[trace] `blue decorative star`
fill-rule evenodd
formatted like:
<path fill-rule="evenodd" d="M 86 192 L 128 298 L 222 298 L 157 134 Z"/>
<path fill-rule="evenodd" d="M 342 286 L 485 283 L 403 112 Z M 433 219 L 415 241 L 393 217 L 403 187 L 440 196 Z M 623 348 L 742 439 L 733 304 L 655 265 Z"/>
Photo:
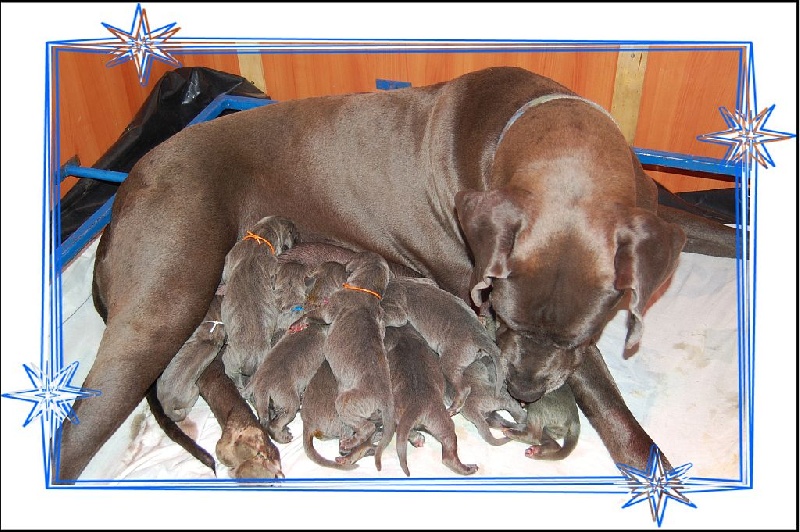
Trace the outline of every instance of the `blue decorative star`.
<path fill-rule="evenodd" d="M 720 107 L 719 109 L 729 129 L 722 131 L 700 135 L 696 138 L 701 141 L 729 145 L 725 160 L 736 162 L 742 161 L 748 165 L 754 160 L 766 168 L 770 165 L 774 168 L 775 164 L 765 147 L 765 143 L 789 139 L 797 135 L 769 130 L 763 127 L 776 105 L 772 105 L 754 116 L 749 112 L 730 111 L 724 107 Z"/>
<path fill-rule="evenodd" d="M 41 415 L 48 426 L 57 426 L 67 418 L 76 425 L 79 421 L 71 407 L 74 400 L 101 395 L 100 391 L 75 387 L 70 384 L 78 367 L 78 360 L 61 369 L 53 375 L 49 363 L 45 362 L 45 368 L 42 372 L 38 368 L 22 364 L 34 388 L 29 390 L 2 394 L 2 397 L 22 400 L 34 403 L 34 406 L 24 422 L 23 427 Z"/>
<path fill-rule="evenodd" d="M 148 81 L 153 59 L 175 66 L 180 66 L 180 62 L 159 48 L 181 28 L 174 28 L 176 23 L 171 23 L 151 31 L 145 10 L 138 3 L 130 32 L 126 32 L 107 23 L 101 23 L 122 42 L 114 46 L 115 50 L 111 53 L 117 57 L 106 63 L 108 67 L 115 66 L 133 59 L 139 76 L 140 84 L 144 86 Z"/>
<path fill-rule="evenodd" d="M 662 523 L 668 499 L 674 499 L 693 508 L 697 507 L 681 493 L 685 473 L 693 464 L 687 464 L 666 470 L 663 455 L 658 447 L 653 443 L 650 452 L 645 472 L 624 464 L 616 464 L 626 478 L 625 484 L 631 489 L 632 497 L 622 508 L 626 508 L 645 500 L 649 500 L 652 518 L 660 528 Z"/>

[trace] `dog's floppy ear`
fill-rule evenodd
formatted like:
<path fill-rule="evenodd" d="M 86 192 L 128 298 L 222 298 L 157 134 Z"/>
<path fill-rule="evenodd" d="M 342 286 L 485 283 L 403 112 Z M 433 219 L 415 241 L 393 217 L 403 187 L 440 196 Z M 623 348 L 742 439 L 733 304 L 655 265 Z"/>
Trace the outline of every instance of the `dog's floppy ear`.
<path fill-rule="evenodd" d="M 634 208 L 630 217 L 618 227 L 616 235 L 617 247 L 615 258 L 615 288 L 622 290 L 631 289 L 630 312 L 626 342 L 626 349 L 630 349 L 640 341 L 642 334 L 642 317 L 646 306 L 652 295 L 672 274 L 677 266 L 680 253 L 686 241 L 685 233 L 676 225 L 665 222 L 652 213 L 642 209 Z"/>
<path fill-rule="evenodd" d="M 528 193 L 522 190 L 509 188 L 482 192 L 474 191 L 462 191 L 456 194 L 455 199 L 456 213 L 467 242 L 474 255 L 475 265 L 472 276 L 470 296 L 477 307 L 482 305 L 481 290 L 490 287 L 493 278 L 506 278 L 509 274 L 508 260 L 513 249 L 516 237 L 524 218 L 520 203 L 523 195 Z"/>

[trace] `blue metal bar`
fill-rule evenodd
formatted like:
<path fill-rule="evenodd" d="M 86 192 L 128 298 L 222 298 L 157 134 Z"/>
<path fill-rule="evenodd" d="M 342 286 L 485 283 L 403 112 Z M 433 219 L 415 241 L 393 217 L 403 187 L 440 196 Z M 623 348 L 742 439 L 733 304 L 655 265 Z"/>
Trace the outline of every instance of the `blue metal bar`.
<path fill-rule="evenodd" d="M 90 217 L 72 234 L 60 245 L 62 269 L 110 222 L 111 211 L 115 196 L 112 196 Z"/>
<path fill-rule="evenodd" d="M 61 180 L 68 176 L 73 176 L 83 178 L 88 178 L 117 183 L 121 183 L 127 177 L 127 173 L 108 170 L 104 170 L 88 167 L 82 167 L 71 164 L 67 164 L 62 170 Z"/>
<path fill-rule="evenodd" d="M 725 160 L 695 156 L 690 156 L 669 152 L 637 148 L 633 148 L 635 152 L 643 165 L 648 165 L 661 166 L 670 168 L 741 177 L 742 173 L 742 165 Z"/>
<path fill-rule="evenodd" d="M 395 89 L 411 87 L 411 83 L 404 81 L 399 81 L 380 79 L 376 79 L 376 88 L 379 90 L 393 90 Z"/>

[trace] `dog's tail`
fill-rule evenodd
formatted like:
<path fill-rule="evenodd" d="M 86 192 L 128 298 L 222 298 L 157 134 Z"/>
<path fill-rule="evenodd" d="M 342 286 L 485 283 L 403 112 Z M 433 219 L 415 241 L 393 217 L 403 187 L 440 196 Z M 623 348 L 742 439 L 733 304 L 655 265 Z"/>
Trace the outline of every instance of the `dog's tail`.
<path fill-rule="evenodd" d="M 190 437 L 170 418 L 166 414 L 157 396 L 157 380 L 148 389 L 146 396 L 147 401 L 155 420 L 169 438 L 177 443 L 194 457 L 209 468 L 216 473 L 215 466 L 215 460 L 213 456 Z"/>
<path fill-rule="evenodd" d="M 484 353 L 492 360 L 495 370 L 495 396 L 499 397 L 502 393 L 505 387 L 506 375 L 507 371 L 504 361 L 502 357 L 500 348 L 495 343 L 491 343 L 483 349 Z"/>
<path fill-rule="evenodd" d="M 419 405 L 413 405 L 404 411 L 402 416 L 397 423 L 396 438 L 396 446 L 398 458 L 400 462 L 401 468 L 406 475 L 410 477 L 410 472 L 407 463 L 407 453 L 409 436 L 422 412 L 422 407 Z"/>
<path fill-rule="evenodd" d="M 389 444 L 396 431 L 396 422 L 395 417 L 394 402 L 391 396 L 391 391 L 389 391 L 389 400 L 387 405 L 384 405 L 382 412 L 383 432 L 382 436 L 375 449 L 375 465 L 377 470 L 381 471 L 381 460 L 383 451 Z"/>
<path fill-rule="evenodd" d="M 315 438 L 321 438 L 322 434 L 317 431 L 312 431 L 310 428 L 310 424 L 304 422 L 303 429 L 303 443 L 304 449 L 307 455 L 312 461 L 321 466 L 334 468 L 342 470 L 352 470 L 359 466 L 354 463 L 342 463 L 324 458 L 316 449 L 313 443 Z"/>

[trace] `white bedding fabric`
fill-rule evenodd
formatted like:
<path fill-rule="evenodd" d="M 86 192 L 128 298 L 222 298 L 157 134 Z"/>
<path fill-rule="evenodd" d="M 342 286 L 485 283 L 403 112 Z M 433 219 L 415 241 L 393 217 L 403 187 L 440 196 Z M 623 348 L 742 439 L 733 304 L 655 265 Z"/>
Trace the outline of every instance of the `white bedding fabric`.
<path fill-rule="evenodd" d="M 627 312 L 621 311 L 608 325 L 598 345 L 631 411 L 674 466 L 692 463 L 687 475 L 694 478 L 736 479 L 739 475 L 739 382 L 736 260 L 683 253 L 671 283 L 645 314 L 644 335 L 638 352 L 626 361 L 622 356 Z M 290 426 L 295 439 L 288 444 L 278 444 L 286 479 L 386 479 L 391 486 L 402 488 L 404 482 L 425 479 L 465 479 L 458 489 L 469 489 L 471 480 L 489 477 L 578 477 L 617 476 L 621 475 L 593 428 L 581 413 L 581 435 L 576 450 L 562 462 L 534 461 L 523 456 L 527 445 L 514 441 L 500 447 L 491 447 L 479 437 L 475 428 L 458 414 L 454 419 L 457 429 L 459 455 L 463 462 L 479 465 L 477 474 L 463 478 L 442 465 L 439 443 L 430 435 L 422 448 L 409 447 L 408 460 L 412 480 L 407 479 L 399 467 L 394 441 L 384 453 L 382 471 L 377 471 L 371 458 L 363 459 L 355 471 L 339 471 L 315 465 L 303 452 L 299 414 Z M 135 480 L 168 480 L 215 479 L 215 475 L 163 434 L 143 401 L 87 468 L 80 479 L 104 481 Z M 97 239 L 63 271 L 63 346 L 65 363 L 81 361 L 74 383 L 82 382 L 94 359 L 104 328 L 91 300 L 91 278 Z M 181 426 L 211 453 L 222 430 L 201 398 Z M 336 455 L 337 441 L 316 441 L 321 454 L 331 457 Z M 230 479 L 227 469 L 217 462 L 217 478 Z M 339 487 L 355 483 L 340 480 Z M 102 402 L 102 397 L 85 399 Z"/>

